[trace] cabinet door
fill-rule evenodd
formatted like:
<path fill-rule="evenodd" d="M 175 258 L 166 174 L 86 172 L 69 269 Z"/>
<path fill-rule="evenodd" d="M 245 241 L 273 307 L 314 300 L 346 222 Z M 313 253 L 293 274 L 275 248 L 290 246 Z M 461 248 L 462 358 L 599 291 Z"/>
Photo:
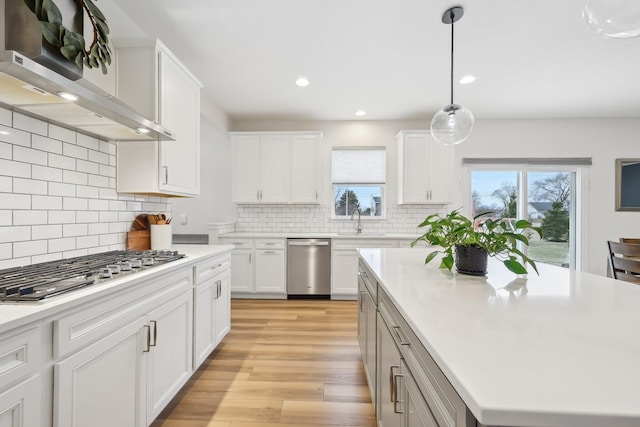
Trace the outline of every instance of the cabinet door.
<path fill-rule="evenodd" d="M 260 136 L 256 135 L 238 135 L 232 137 L 232 173 L 233 201 L 240 203 L 256 203 L 259 201 L 260 179 Z"/>
<path fill-rule="evenodd" d="M 192 312 L 191 308 L 192 300 L 192 294 L 188 292 L 168 302 L 149 313 L 147 322 L 150 326 L 151 346 L 147 359 L 147 421 L 150 423 L 170 401 L 189 378 L 191 374 L 192 360 Z"/>
<path fill-rule="evenodd" d="M 217 280 L 218 284 L 218 295 L 216 299 L 215 316 L 215 342 L 217 346 L 230 330 L 230 273 L 228 270 L 219 276 Z"/>
<path fill-rule="evenodd" d="M 29 427 L 43 425 L 41 406 L 41 380 L 40 376 L 35 376 L 1 393 L 0 394 L 0 427 Z"/>
<path fill-rule="evenodd" d="M 421 393 L 418 388 L 412 375 L 403 360 L 401 369 L 402 371 L 402 391 L 400 392 L 401 398 L 401 403 L 404 421 L 402 424 L 403 427 L 438 427 L 438 425 Z"/>
<path fill-rule="evenodd" d="M 359 280 L 358 285 L 358 340 L 361 352 L 363 363 L 366 363 L 367 340 L 367 321 L 365 301 L 365 294 L 368 292 L 364 284 Z"/>
<path fill-rule="evenodd" d="M 285 265 L 284 250 L 256 250 L 255 283 L 255 292 L 285 293 Z"/>
<path fill-rule="evenodd" d="M 356 295 L 358 284 L 357 281 L 358 257 L 356 250 L 333 250 L 332 255 L 332 294 L 345 294 Z"/>
<path fill-rule="evenodd" d="M 401 170 L 402 176 L 401 181 L 403 187 L 399 189 L 402 196 L 400 203 L 427 203 L 429 194 L 429 165 L 427 164 L 428 154 L 428 147 L 426 134 L 408 134 L 403 137 L 401 158 L 402 158 Z"/>
<path fill-rule="evenodd" d="M 376 323 L 377 311 L 376 304 L 367 290 L 364 299 L 366 322 L 366 343 L 365 368 L 370 385 L 370 390 L 372 401 L 375 401 L 376 393 L 377 391 L 375 386 L 376 382 L 377 337 L 376 339 L 377 331 Z"/>
<path fill-rule="evenodd" d="M 319 158 L 318 151 L 319 140 L 318 136 L 312 135 L 304 136 L 292 136 L 291 147 L 291 194 L 290 201 L 293 203 L 318 203 L 318 162 Z"/>
<path fill-rule="evenodd" d="M 260 151 L 260 202 L 265 203 L 287 203 L 289 199 L 289 137 L 281 135 L 265 135 L 260 138 L 261 142 Z"/>
<path fill-rule="evenodd" d="M 144 407 L 144 397 L 146 393 L 144 355 L 146 344 L 146 315 L 56 364 L 54 368 L 54 427 L 83 427 L 87 426 L 98 427 L 139 427 L 147 425 L 144 412 L 139 410 Z"/>
<path fill-rule="evenodd" d="M 218 292 L 218 284 L 217 277 L 213 277 L 200 284 L 198 284 L 194 290 L 194 369 L 198 368 L 215 347 L 216 343 L 216 316 L 217 318 L 216 308 Z"/>
<path fill-rule="evenodd" d="M 254 291 L 253 270 L 253 261 L 252 249 L 236 249 L 231 252 L 230 258 L 231 260 L 231 282 L 230 284 L 231 292 L 239 292 L 246 293 Z"/>
<path fill-rule="evenodd" d="M 434 141 L 432 137 L 428 134 L 427 139 L 429 146 L 429 158 L 427 163 L 429 172 L 429 203 L 452 203 L 452 194 L 455 182 L 454 165 L 454 148 L 451 146 L 445 146 Z"/>
<path fill-rule="evenodd" d="M 167 190 L 174 192 L 195 195 L 199 195 L 200 162 L 200 85 L 185 72 L 183 68 L 164 52 L 160 50 L 159 54 L 160 112 L 160 123 L 177 135 L 176 141 L 161 141 L 161 164 L 159 182 L 160 189 Z"/>
<path fill-rule="evenodd" d="M 401 426 L 401 408 L 400 408 L 402 396 L 401 391 L 401 355 L 382 316 L 378 313 L 377 330 L 377 337 L 378 341 L 377 352 L 378 379 L 377 384 L 377 405 L 376 409 L 379 427 L 392 427 Z"/>

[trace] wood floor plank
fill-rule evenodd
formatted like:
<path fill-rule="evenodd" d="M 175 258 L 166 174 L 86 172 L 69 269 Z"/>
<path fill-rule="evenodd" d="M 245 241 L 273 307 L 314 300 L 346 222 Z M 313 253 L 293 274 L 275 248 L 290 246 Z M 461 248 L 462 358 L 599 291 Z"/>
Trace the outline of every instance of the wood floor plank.
<path fill-rule="evenodd" d="M 197 371 L 191 379 L 152 425 L 156 427 L 374 427 L 376 424 L 357 341 L 357 301 L 259 300 L 232 300 L 232 326 L 229 334 Z"/>

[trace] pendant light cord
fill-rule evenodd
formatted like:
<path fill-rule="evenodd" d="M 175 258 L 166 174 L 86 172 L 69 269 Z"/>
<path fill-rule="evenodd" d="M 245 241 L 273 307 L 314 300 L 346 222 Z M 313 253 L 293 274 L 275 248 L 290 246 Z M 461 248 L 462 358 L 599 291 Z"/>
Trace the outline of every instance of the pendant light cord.
<path fill-rule="evenodd" d="M 451 100 L 450 104 L 453 104 L 454 100 L 453 84 L 454 72 L 454 20 L 455 14 L 453 10 L 450 11 L 451 23 L 451 57 L 450 86 L 450 92 Z"/>

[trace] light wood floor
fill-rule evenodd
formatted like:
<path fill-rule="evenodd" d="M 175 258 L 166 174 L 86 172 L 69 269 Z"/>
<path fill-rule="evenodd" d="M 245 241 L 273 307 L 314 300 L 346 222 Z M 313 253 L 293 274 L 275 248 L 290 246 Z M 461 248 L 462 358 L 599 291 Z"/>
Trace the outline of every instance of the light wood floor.
<path fill-rule="evenodd" d="M 357 305 L 354 301 L 246 300 L 232 300 L 232 330 L 151 427 L 289 427 L 336 426 L 375 427 L 375 417 L 363 370 L 357 338 Z"/>

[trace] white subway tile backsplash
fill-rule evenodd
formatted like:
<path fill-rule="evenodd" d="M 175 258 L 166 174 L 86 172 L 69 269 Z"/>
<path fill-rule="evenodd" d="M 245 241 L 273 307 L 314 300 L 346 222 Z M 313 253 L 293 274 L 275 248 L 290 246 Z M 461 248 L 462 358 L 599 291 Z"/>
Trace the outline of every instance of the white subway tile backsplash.
<path fill-rule="evenodd" d="M 101 176 L 95 175 L 88 175 L 88 185 L 98 187 L 109 188 L 109 179 L 110 178 Z"/>
<path fill-rule="evenodd" d="M 76 223 L 76 213 L 77 212 L 73 211 L 49 210 L 49 224 L 61 224 Z"/>
<path fill-rule="evenodd" d="M 36 255 L 46 254 L 48 250 L 47 240 L 33 240 L 35 241 L 19 242 L 13 244 L 13 257 L 24 257 Z"/>
<path fill-rule="evenodd" d="M 63 182 L 68 183 L 82 185 L 88 185 L 88 174 L 81 172 L 77 172 L 69 170 L 63 170 Z"/>
<path fill-rule="evenodd" d="M 89 159 L 88 158 L 88 151 L 86 148 L 73 144 L 67 143 L 63 143 L 63 154 L 68 157 L 85 160 Z"/>
<path fill-rule="evenodd" d="M 48 155 L 48 166 L 56 168 L 64 169 L 69 170 L 76 170 L 76 159 L 69 157 L 64 156 L 50 153 Z"/>
<path fill-rule="evenodd" d="M 50 123 L 48 130 L 48 136 L 53 139 L 69 143 L 76 143 L 76 133 L 72 130 L 59 126 Z"/>
<path fill-rule="evenodd" d="M 13 149 L 12 151 L 13 145 L 7 143 L 1 142 L 0 143 L 0 158 L 11 160 L 13 151 Z"/>
<path fill-rule="evenodd" d="M 103 141 L 100 141 L 100 144 L 99 151 L 115 156 L 117 148 L 116 144 Z"/>
<path fill-rule="evenodd" d="M 91 211 L 105 211 L 109 209 L 109 202 L 108 200 L 96 199 L 89 199 L 88 201 L 88 205 L 87 209 Z"/>
<path fill-rule="evenodd" d="M 48 191 L 48 186 L 46 181 L 34 180 L 35 179 L 13 178 L 13 193 L 29 194 L 33 194 L 46 195 Z"/>
<path fill-rule="evenodd" d="M 24 225 L 47 224 L 48 222 L 48 216 L 47 211 L 39 210 L 13 210 L 13 225 Z"/>
<path fill-rule="evenodd" d="M 118 235 L 119 234 L 104 234 L 99 236 L 99 239 L 100 245 L 117 245 L 120 241 Z"/>
<path fill-rule="evenodd" d="M 101 222 L 93 224 L 88 224 L 88 234 L 91 235 L 96 235 L 105 234 L 109 232 L 109 225 Z"/>
<path fill-rule="evenodd" d="M 31 209 L 31 196 L 19 194 L 3 193 L 0 196 L 0 209 L 10 209 L 8 210 L 17 209 Z"/>
<path fill-rule="evenodd" d="M 7 143 L 18 146 L 31 147 L 31 134 L 17 129 L 9 128 L 11 127 L 0 126 L 0 131 L 4 131 L 0 135 L 0 140 Z"/>
<path fill-rule="evenodd" d="M 81 223 L 92 223 L 99 222 L 99 213 L 94 211 L 77 211 L 76 214 L 76 222 Z M 132 216 L 134 215 L 132 212 Z"/>
<path fill-rule="evenodd" d="M 81 210 L 88 210 L 88 199 L 79 198 L 71 197 L 63 197 L 63 205 L 62 210 L 72 210 L 76 211 Z"/>
<path fill-rule="evenodd" d="M 62 238 L 62 225 L 43 225 L 41 226 L 32 226 L 32 239 L 36 240 L 47 239 Z"/>
<path fill-rule="evenodd" d="M 31 257 L 25 257 L 23 258 L 14 258 L 2 261 L 0 261 L 0 270 L 5 269 L 22 266 L 31 264 Z"/>
<path fill-rule="evenodd" d="M 71 237 L 86 236 L 88 233 L 88 224 L 64 224 L 63 227 L 63 237 Z"/>
<path fill-rule="evenodd" d="M 93 150 L 99 150 L 101 144 L 99 140 L 93 137 L 80 133 L 77 134 L 76 142 L 78 146 L 87 148 Z"/>
<path fill-rule="evenodd" d="M 22 114 L 23 113 L 13 112 L 13 128 L 20 129 L 31 133 L 40 135 L 47 136 L 48 130 L 48 124 L 41 120 Z"/>
<path fill-rule="evenodd" d="M 111 177 L 115 177 L 116 175 L 116 169 L 114 166 L 110 166 L 99 164 L 100 175 Z"/>
<path fill-rule="evenodd" d="M 99 245 L 99 237 L 94 235 L 89 235 L 91 236 L 86 236 L 78 237 L 76 240 L 76 247 L 79 249 L 84 249 L 94 247 Z"/>
<path fill-rule="evenodd" d="M 53 196 L 57 196 L 76 197 L 76 186 L 72 184 L 61 183 L 55 182 L 50 182 L 48 185 L 48 194 Z"/>
<path fill-rule="evenodd" d="M 23 241 L 27 241 L 31 239 L 31 228 L 28 226 L 10 226 L 8 227 L 0 227 L 0 243 L 14 242 Z"/>
<path fill-rule="evenodd" d="M 113 222 L 109 224 L 109 232 L 112 233 L 124 233 L 128 231 L 129 229 L 129 224 L 121 222 Z"/>
<path fill-rule="evenodd" d="M 77 160 L 77 171 L 92 174 L 96 174 L 96 176 L 99 172 L 99 166 L 98 164 L 91 161 L 79 160 Z"/>
<path fill-rule="evenodd" d="M 88 156 L 88 160 L 92 162 L 108 165 L 109 163 L 109 155 L 105 153 L 99 152 L 100 151 L 89 150 Z"/>
<path fill-rule="evenodd" d="M 99 212 L 99 221 L 103 223 L 113 222 L 117 221 L 118 215 L 118 214 L 119 213 L 110 211 L 106 212 L 102 211 L 104 212 Z"/>
<path fill-rule="evenodd" d="M 0 125 L 3 125 L 8 127 L 12 126 L 12 111 L 8 109 L 1 107 L 0 108 Z"/>
<path fill-rule="evenodd" d="M 11 193 L 13 190 L 13 178 L 9 177 L 0 176 L 0 193 Z"/>
<path fill-rule="evenodd" d="M 114 211 L 123 211 L 127 209 L 127 203 L 126 201 L 116 200 L 112 200 L 110 201 L 109 202 L 109 210 Z"/>
<path fill-rule="evenodd" d="M 31 257 L 31 263 L 39 263 L 48 262 L 56 260 L 59 260 L 63 258 L 63 254 L 59 252 L 60 253 L 51 253 L 44 255 L 40 255 Z"/>
<path fill-rule="evenodd" d="M 0 210 L 0 226 L 6 226 L 13 225 L 12 220 L 12 210 Z M 0 197 L 2 197 L 1 193 Z"/>
<path fill-rule="evenodd" d="M 96 187 L 92 187 L 80 185 L 76 186 L 76 192 L 78 197 L 87 198 L 98 198 L 99 196 L 99 189 Z"/>
<path fill-rule="evenodd" d="M 37 196 L 33 195 L 32 198 L 32 202 L 31 209 L 56 210 L 62 210 L 62 197 L 48 196 Z"/>
<path fill-rule="evenodd" d="M 32 179 L 45 180 L 51 182 L 62 182 L 62 170 L 60 169 L 49 167 L 37 165 L 32 165 Z"/>
<path fill-rule="evenodd" d="M 118 199 L 118 195 L 115 189 L 107 188 L 100 188 L 99 193 L 100 199 L 113 200 L 114 200 Z"/>
<path fill-rule="evenodd" d="M 34 164 L 47 165 L 48 160 L 47 153 L 43 151 L 25 147 L 14 146 L 13 153 L 13 159 L 16 161 Z"/>
<path fill-rule="evenodd" d="M 27 163 L 14 161 L 10 160 L 0 159 L 0 173 L 5 176 L 31 178 L 31 164 Z M 14 150 L 16 148 L 14 145 Z"/>
<path fill-rule="evenodd" d="M 62 142 L 57 140 L 45 137 L 38 135 L 33 135 L 32 138 L 31 148 L 44 151 L 58 154 L 62 154 Z"/>
<path fill-rule="evenodd" d="M 13 247 L 11 243 L 3 243 L 5 244 L 0 244 L 0 260 L 4 260 L 9 259 L 13 257 L 13 253 L 12 251 Z"/>
<path fill-rule="evenodd" d="M 67 238 L 53 239 L 48 240 L 48 252 L 60 252 L 72 250 L 76 249 L 76 239 L 72 237 Z"/>

